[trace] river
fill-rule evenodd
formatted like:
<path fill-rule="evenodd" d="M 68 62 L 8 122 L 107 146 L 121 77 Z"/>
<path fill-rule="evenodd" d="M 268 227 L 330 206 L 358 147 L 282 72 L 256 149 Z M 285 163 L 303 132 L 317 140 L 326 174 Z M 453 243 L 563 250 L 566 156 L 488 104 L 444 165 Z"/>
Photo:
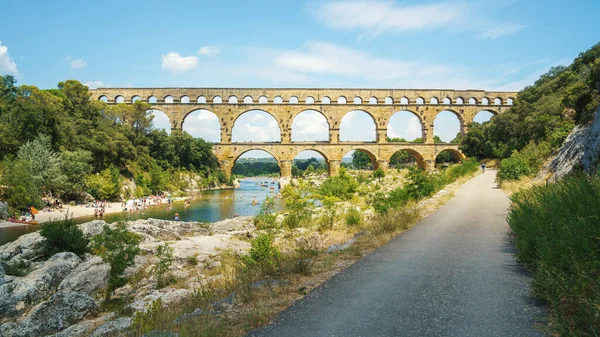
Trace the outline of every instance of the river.
<path fill-rule="evenodd" d="M 179 213 L 181 221 L 214 222 L 237 216 L 252 216 L 258 214 L 262 203 L 267 196 L 274 196 L 279 192 L 277 179 L 269 178 L 253 178 L 240 180 L 240 188 L 209 191 L 204 191 L 201 196 L 195 198 L 187 208 L 183 202 L 151 207 L 143 212 L 106 214 L 103 220 L 109 223 L 122 220 L 130 220 L 152 218 L 173 220 L 175 213 Z M 40 226 L 34 225 L 0 228 L 0 245 L 16 240 L 21 235 L 39 230 Z M 77 218 L 77 222 L 81 223 L 94 220 L 94 216 Z M 276 199 L 276 205 L 278 209 L 283 209 L 281 199 Z M 269 188 L 259 186 L 265 181 L 269 187 L 275 187 L 272 193 Z M 254 198 L 259 202 L 256 206 L 251 204 Z"/>

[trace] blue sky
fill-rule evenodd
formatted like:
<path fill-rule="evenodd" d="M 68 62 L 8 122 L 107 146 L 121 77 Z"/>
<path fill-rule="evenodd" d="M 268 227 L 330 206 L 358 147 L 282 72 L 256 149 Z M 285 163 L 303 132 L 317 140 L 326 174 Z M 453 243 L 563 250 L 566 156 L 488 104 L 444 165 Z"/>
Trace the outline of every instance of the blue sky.
<path fill-rule="evenodd" d="M 39 1 L 35 2 L 3 0 L 0 16 L 0 74 L 14 74 L 20 83 L 53 89 L 60 80 L 76 79 L 93 87 L 166 87 L 170 86 L 225 87 L 344 87 L 518 90 L 532 83 L 552 66 L 570 63 L 574 57 L 598 42 L 600 1 L 587 0 L 567 1 L 516 0 L 446 1 L 180 1 Z M 399 136 L 411 134 L 409 118 L 395 128 Z M 456 132 L 440 126 L 445 139 Z M 191 120 L 185 123 L 191 128 L 195 122 Z"/>

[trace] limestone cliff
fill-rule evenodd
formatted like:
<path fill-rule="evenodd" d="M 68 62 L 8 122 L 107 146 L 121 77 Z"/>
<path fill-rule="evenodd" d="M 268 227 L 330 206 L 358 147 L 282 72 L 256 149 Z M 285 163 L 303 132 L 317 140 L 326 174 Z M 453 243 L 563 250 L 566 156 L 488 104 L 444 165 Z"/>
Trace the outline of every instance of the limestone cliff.
<path fill-rule="evenodd" d="M 597 175 L 600 162 L 599 158 L 600 150 L 600 105 L 596 111 L 594 120 L 592 124 L 588 126 L 579 126 L 575 128 L 567 138 L 560 149 L 558 154 L 550 164 L 549 169 L 553 174 L 549 180 L 552 182 L 559 180 L 567 174 L 578 168 L 582 168 L 586 172 Z"/>

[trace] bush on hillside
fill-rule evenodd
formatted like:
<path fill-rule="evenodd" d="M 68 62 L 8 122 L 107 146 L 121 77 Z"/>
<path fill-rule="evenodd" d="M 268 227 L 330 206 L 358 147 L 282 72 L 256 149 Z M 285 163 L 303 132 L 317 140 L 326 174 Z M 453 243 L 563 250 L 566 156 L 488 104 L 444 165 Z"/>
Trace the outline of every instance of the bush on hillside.
<path fill-rule="evenodd" d="M 324 196 L 335 197 L 344 200 L 350 199 L 357 189 L 358 185 L 357 181 L 348 174 L 347 173 L 344 168 L 340 168 L 340 175 L 327 178 L 322 184 L 319 190 L 319 193 Z"/>
<path fill-rule="evenodd" d="M 504 159 L 501 161 L 497 176 L 498 181 L 501 185 L 502 181 L 517 180 L 524 176 L 531 174 L 531 169 L 527 161 L 519 152 L 515 150 L 510 158 Z"/>
<path fill-rule="evenodd" d="M 88 246 L 89 242 L 77 225 L 74 219 L 68 218 L 69 219 L 46 222 L 42 224 L 40 234 L 42 236 L 46 239 L 45 243 L 46 247 L 46 255 L 52 255 L 61 252 L 72 252 L 79 255 L 89 252 Z"/>

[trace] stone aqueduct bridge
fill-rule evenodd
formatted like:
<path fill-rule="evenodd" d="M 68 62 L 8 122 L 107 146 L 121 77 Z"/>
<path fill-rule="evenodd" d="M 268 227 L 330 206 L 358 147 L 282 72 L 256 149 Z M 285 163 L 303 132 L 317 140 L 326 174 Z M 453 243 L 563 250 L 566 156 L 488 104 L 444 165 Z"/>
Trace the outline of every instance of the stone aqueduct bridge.
<path fill-rule="evenodd" d="M 459 118 L 461 133 L 466 133 L 476 114 L 481 111 L 488 111 L 495 115 L 503 112 L 510 107 L 517 94 L 513 92 L 491 92 L 480 90 L 415 90 L 389 89 L 268 89 L 182 88 L 101 88 L 90 90 L 93 99 L 103 100 L 109 104 L 130 104 L 137 100 L 152 103 L 152 108 L 164 112 L 168 117 L 174 131 L 181 130 L 186 116 L 194 111 L 204 109 L 212 112 L 219 118 L 221 143 L 214 144 L 213 149 L 222 170 L 229 176 L 236 159 L 249 150 L 263 150 L 271 154 L 278 161 L 283 178 L 291 176 L 292 163 L 296 155 L 305 150 L 312 150 L 320 153 L 327 160 L 330 176 L 338 173 L 343 155 L 352 150 L 362 150 L 368 154 L 375 166 L 387 170 L 390 157 L 399 150 L 405 150 L 415 157 L 420 167 L 429 169 L 433 168 L 436 156 L 443 151 L 451 151 L 456 158 L 463 158 L 456 144 L 434 144 L 434 120 L 440 111 L 451 111 Z M 277 121 L 281 134 L 281 143 L 232 143 L 232 129 L 237 118 L 244 113 L 252 110 L 262 110 L 272 115 Z M 295 116 L 306 110 L 318 110 L 326 119 L 329 126 L 329 141 L 319 142 L 291 142 L 292 124 Z M 422 128 L 424 144 L 391 143 L 386 140 L 389 119 L 397 111 L 409 111 L 419 118 Z M 339 139 L 341 119 L 349 111 L 364 111 L 372 117 L 376 126 L 376 142 L 346 142 Z"/>

